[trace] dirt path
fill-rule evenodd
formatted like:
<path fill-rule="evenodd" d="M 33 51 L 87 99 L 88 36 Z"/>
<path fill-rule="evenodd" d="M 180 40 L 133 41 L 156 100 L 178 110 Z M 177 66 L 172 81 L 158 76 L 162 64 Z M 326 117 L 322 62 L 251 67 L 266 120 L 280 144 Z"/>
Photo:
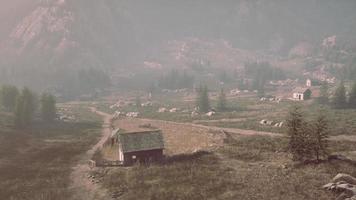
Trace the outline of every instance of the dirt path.
<path fill-rule="evenodd" d="M 226 122 L 241 122 L 246 121 L 246 118 L 237 118 L 235 119 L 225 119 L 209 120 L 195 120 L 192 122 L 193 124 L 208 123 Z"/>
<path fill-rule="evenodd" d="M 184 153 L 190 153 L 199 150 L 204 150 L 209 149 L 223 145 L 223 141 L 226 135 L 222 132 L 227 132 L 233 136 L 260 136 L 281 137 L 285 137 L 285 134 L 261 131 L 249 130 L 234 128 L 225 128 L 213 126 L 209 126 L 191 123 L 183 123 L 152 119 L 130 118 L 122 118 L 122 119 L 115 121 L 115 126 L 130 132 L 133 131 L 140 131 L 148 129 L 141 126 L 148 123 L 154 128 L 161 129 L 165 140 L 166 152 L 168 155 Z M 340 141 L 356 141 L 356 136 L 333 136 L 329 139 Z"/>
<path fill-rule="evenodd" d="M 91 181 L 87 176 L 91 169 L 88 164 L 88 161 L 91 159 L 95 152 L 103 146 L 106 140 L 110 137 L 111 133 L 111 128 L 110 130 L 111 124 L 112 116 L 106 113 L 98 111 L 95 108 L 91 107 L 91 111 L 103 117 L 103 126 L 101 139 L 89 150 L 86 153 L 82 158 L 77 166 L 74 167 L 71 175 L 72 183 L 72 188 L 75 193 L 72 199 L 75 200 L 106 200 L 111 199 L 107 191 L 96 184 L 91 182 Z"/>
<path fill-rule="evenodd" d="M 129 132 L 142 131 L 146 130 L 150 130 L 150 128 L 143 128 L 142 124 L 143 125 L 151 124 L 151 128 L 156 128 L 161 130 L 165 141 L 165 155 L 175 155 L 185 153 L 190 153 L 195 152 L 201 150 L 210 150 L 223 145 L 226 134 L 223 132 L 228 132 L 231 134 L 251 136 L 255 135 L 278 136 L 283 136 L 281 134 L 266 132 L 247 130 L 238 129 L 230 128 L 225 128 L 210 126 L 201 125 L 192 123 L 182 123 L 160 120 L 149 119 L 133 118 L 122 118 L 114 122 L 116 127 L 118 127 Z"/>
<path fill-rule="evenodd" d="M 162 120 L 143 119 L 140 119 L 143 121 L 148 123 L 151 122 L 160 122 L 167 123 L 184 126 L 190 126 L 200 128 L 207 129 L 215 131 L 223 131 L 221 130 L 234 134 L 236 134 L 248 136 L 258 135 L 267 136 L 283 136 L 283 134 L 276 133 L 270 132 L 258 131 L 241 129 L 233 128 L 225 128 L 214 126 L 209 126 L 192 123 L 186 123 L 170 122 Z"/>

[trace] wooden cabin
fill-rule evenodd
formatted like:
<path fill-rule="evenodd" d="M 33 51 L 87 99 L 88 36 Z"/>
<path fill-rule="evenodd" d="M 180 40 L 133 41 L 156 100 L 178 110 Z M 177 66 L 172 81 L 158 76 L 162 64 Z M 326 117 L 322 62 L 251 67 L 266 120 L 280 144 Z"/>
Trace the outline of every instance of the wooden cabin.
<path fill-rule="evenodd" d="M 162 160 L 163 158 L 164 142 L 162 134 L 160 130 L 156 130 L 154 131 L 135 132 L 129 133 L 122 133 L 118 134 L 119 150 L 119 158 L 123 163 L 123 165 L 127 166 L 135 164 L 136 162 L 145 163 L 158 162 Z"/>

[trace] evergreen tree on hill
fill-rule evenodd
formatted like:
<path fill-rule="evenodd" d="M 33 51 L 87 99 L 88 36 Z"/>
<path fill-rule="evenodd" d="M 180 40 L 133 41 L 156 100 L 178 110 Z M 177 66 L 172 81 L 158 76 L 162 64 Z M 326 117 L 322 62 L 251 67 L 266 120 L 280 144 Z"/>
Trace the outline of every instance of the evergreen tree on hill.
<path fill-rule="evenodd" d="M 325 82 L 323 82 L 322 86 L 320 88 L 320 98 L 319 96 L 318 100 L 320 104 L 324 104 L 324 105 L 329 103 L 329 98 L 328 89 L 329 91 L 328 84 Z"/>
<path fill-rule="evenodd" d="M 345 108 L 347 104 L 346 97 L 346 89 L 343 82 L 342 81 L 338 87 L 335 92 L 333 101 L 334 107 L 340 109 Z"/>
<path fill-rule="evenodd" d="M 313 124 L 312 125 L 312 132 L 311 130 L 312 136 L 312 149 L 316 158 L 318 162 L 320 161 L 323 156 L 324 158 L 328 156 L 328 152 L 327 147 L 328 149 L 328 134 L 329 136 L 328 127 L 328 122 L 325 113 L 321 109 L 317 118 Z"/>
<path fill-rule="evenodd" d="M 350 108 L 356 108 L 356 82 L 355 82 L 352 87 L 349 98 L 349 104 Z"/>
<path fill-rule="evenodd" d="M 33 92 L 29 90 L 29 89 L 25 87 L 22 91 L 20 95 L 18 97 L 16 101 L 15 112 L 15 125 L 20 128 L 29 126 L 32 122 L 36 108 L 36 98 Z"/>
<path fill-rule="evenodd" d="M 41 116 L 43 120 L 44 121 L 48 122 L 52 122 L 55 120 L 56 116 L 56 101 L 54 96 L 50 94 L 44 93 L 41 97 Z"/>
<path fill-rule="evenodd" d="M 220 111 L 226 111 L 227 107 L 227 102 L 225 93 L 223 89 L 221 89 L 218 100 L 217 105 L 217 109 Z"/>
<path fill-rule="evenodd" d="M 24 108 L 23 110 L 24 104 L 24 99 L 22 94 L 20 94 L 16 99 L 16 104 L 14 112 L 14 123 L 17 128 L 20 128 L 24 126 L 24 123 L 23 118 L 24 120 L 23 114 L 24 114 L 23 112 Z"/>
<path fill-rule="evenodd" d="M 141 108 L 142 105 L 140 96 L 137 96 L 135 100 L 135 104 L 137 108 Z"/>
<path fill-rule="evenodd" d="M 3 85 L 0 91 L 0 100 L 1 104 L 5 109 L 6 111 L 10 111 L 10 112 L 14 111 L 16 104 L 16 100 L 19 93 L 18 89 L 14 86 L 7 85 Z"/>
<path fill-rule="evenodd" d="M 204 113 L 209 112 L 210 108 L 210 103 L 208 89 L 206 85 L 204 86 L 200 86 L 200 88 L 198 90 L 197 107 L 198 107 L 200 112 Z"/>
<path fill-rule="evenodd" d="M 308 132 L 308 126 L 304 119 L 304 114 L 299 106 L 294 106 L 290 111 L 287 120 L 287 134 L 289 138 L 289 142 L 288 147 L 293 157 L 293 160 L 300 161 L 302 161 L 306 159 L 310 156 L 310 152 L 309 139 L 307 134 Z"/>

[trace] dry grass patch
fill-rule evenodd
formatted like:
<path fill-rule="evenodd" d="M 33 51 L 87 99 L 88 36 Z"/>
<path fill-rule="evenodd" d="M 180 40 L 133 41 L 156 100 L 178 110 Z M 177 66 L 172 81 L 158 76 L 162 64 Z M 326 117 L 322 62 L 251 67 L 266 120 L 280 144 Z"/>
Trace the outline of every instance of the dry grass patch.
<path fill-rule="evenodd" d="M 173 155 L 197 152 L 195 151 L 210 149 L 217 146 L 222 145 L 223 139 L 220 134 L 215 134 L 211 132 L 206 128 L 199 127 L 189 124 L 185 124 L 170 122 L 160 121 L 156 120 L 134 119 L 129 119 L 126 118 L 115 121 L 115 125 L 117 127 L 123 129 L 128 132 L 139 131 L 147 130 L 140 125 L 150 123 L 152 127 L 156 127 L 162 131 L 165 142 L 165 154 L 169 155 Z"/>

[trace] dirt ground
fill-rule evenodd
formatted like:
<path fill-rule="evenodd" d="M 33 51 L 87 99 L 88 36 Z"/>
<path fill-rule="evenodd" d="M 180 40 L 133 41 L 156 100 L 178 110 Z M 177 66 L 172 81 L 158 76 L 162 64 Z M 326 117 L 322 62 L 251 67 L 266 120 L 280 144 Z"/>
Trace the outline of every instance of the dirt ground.
<path fill-rule="evenodd" d="M 226 139 L 227 133 L 237 139 L 241 136 L 263 136 L 282 137 L 285 135 L 276 133 L 230 128 L 222 128 L 211 126 L 207 126 L 190 123 L 181 123 L 158 120 L 134 118 L 122 118 L 115 121 L 113 124 L 115 128 L 120 128 L 126 132 L 147 131 L 145 130 L 159 129 L 162 131 L 165 142 L 165 154 L 169 156 L 181 154 L 188 154 L 202 150 L 214 150 L 224 145 L 224 139 Z M 91 170 L 86 162 L 90 159 L 97 150 L 102 149 L 105 142 L 111 136 L 111 115 L 96 110 L 92 107 L 92 111 L 103 117 L 104 120 L 102 136 L 99 142 L 88 151 L 79 164 L 75 167 L 72 175 L 73 185 L 77 192 L 77 194 L 74 199 L 111 199 L 109 192 L 100 185 L 92 183 L 87 177 Z M 340 137 L 330 138 L 333 140 L 349 140 L 350 138 L 346 136 Z"/>
<path fill-rule="evenodd" d="M 239 135 L 248 136 L 263 136 L 282 137 L 286 135 L 282 134 L 262 131 L 247 130 L 234 128 L 224 128 L 212 126 L 208 126 L 191 123 L 181 123 L 150 119 L 128 118 L 122 118 L 114 122 L 115 127 L 125 130 L 127 132 L 131 132 L 149 130 L 148 128 L 140 128 L 144 125 L 150 124 L 153 128 L 162 130 L 165 142 L 165 153 L 168 155 L 172 155 L 195 152 L 201 150 L 208 150 L 223 145 L 223 141 L 226 136 L 223 132 L 227 132 L 233 136 L 241 136 Z M 339 135 L 341 136 L 336 136 L 330 137 L 331 140 L 344 141 L 356 141 L 354 136 Z"/>
<path fill-rule="evenodd" d="M 222 145 L 225 137 L 224 131 L 234 134 L 243 135 L 258 135 L 281 136 L 278 134 L 265 132 L 246 130 L 226 128 L 221 128 L 217 127 L 200 125 L 189 123 L 178 123 L 159 120 L 143 119 L 123 118 L 114 122 L 116 128 L 120 128 L 128 132 L 150 130 L 146 128 L 140 128 L 141 125 L 150 124 L 154 128 L 162 130 L 165 142 L 165 153 L 168 155 L 173 155 L 185 153 L 192 153 L 201 150 L 209 150 Z"/>
<path fill-rule="evenodd" d="M 223 141 L 223 137 L 221 134 L 217 134 L 210 131 L 206 128 L 189 125 L 170 122 L 161 121 L 157 120 L 139 119 L 133 119 L 126 118 L 115 121 L 115 125 L 117 127 L 123 129 L 127 132 L 150 130 L 146 128 L 141 128 L 138 126 L 145 124 L 150 124 L 154 128 L 162 130 L 163 135 L 165 143 L 165 155 L 173 155 L 177 154 L 190 153 L 205 149 L 210 149 L 216 146 L 222 145 Z"/>
<path fill-rule="evenodd" d="M 86 153 L 82 158 L 78 165 L 74 167 L 73 171 L 71 175 L 72 183 L 72 187 L 75 192 L 76 190 L 75 196 L 74 194 L 73 200 L 79 200 L 83 199 L 90 200 L 105 200 L 110 199 L 108 193 L 105 189 L 94 183 L 88 178 L 88 176 L 91 170 L 88 164 L 88 162 L 93 156 L 96 151 L 102 148 L 104 144 L 111 135 L 111 122 L 112 116 L 106 113 L 98 111 L 94 108 L 90 108 L 92 112 L 93 112 L 101 116 L 104 120 L 103 124 L 102 135 L 99 141 L 89 150 Z"/>

